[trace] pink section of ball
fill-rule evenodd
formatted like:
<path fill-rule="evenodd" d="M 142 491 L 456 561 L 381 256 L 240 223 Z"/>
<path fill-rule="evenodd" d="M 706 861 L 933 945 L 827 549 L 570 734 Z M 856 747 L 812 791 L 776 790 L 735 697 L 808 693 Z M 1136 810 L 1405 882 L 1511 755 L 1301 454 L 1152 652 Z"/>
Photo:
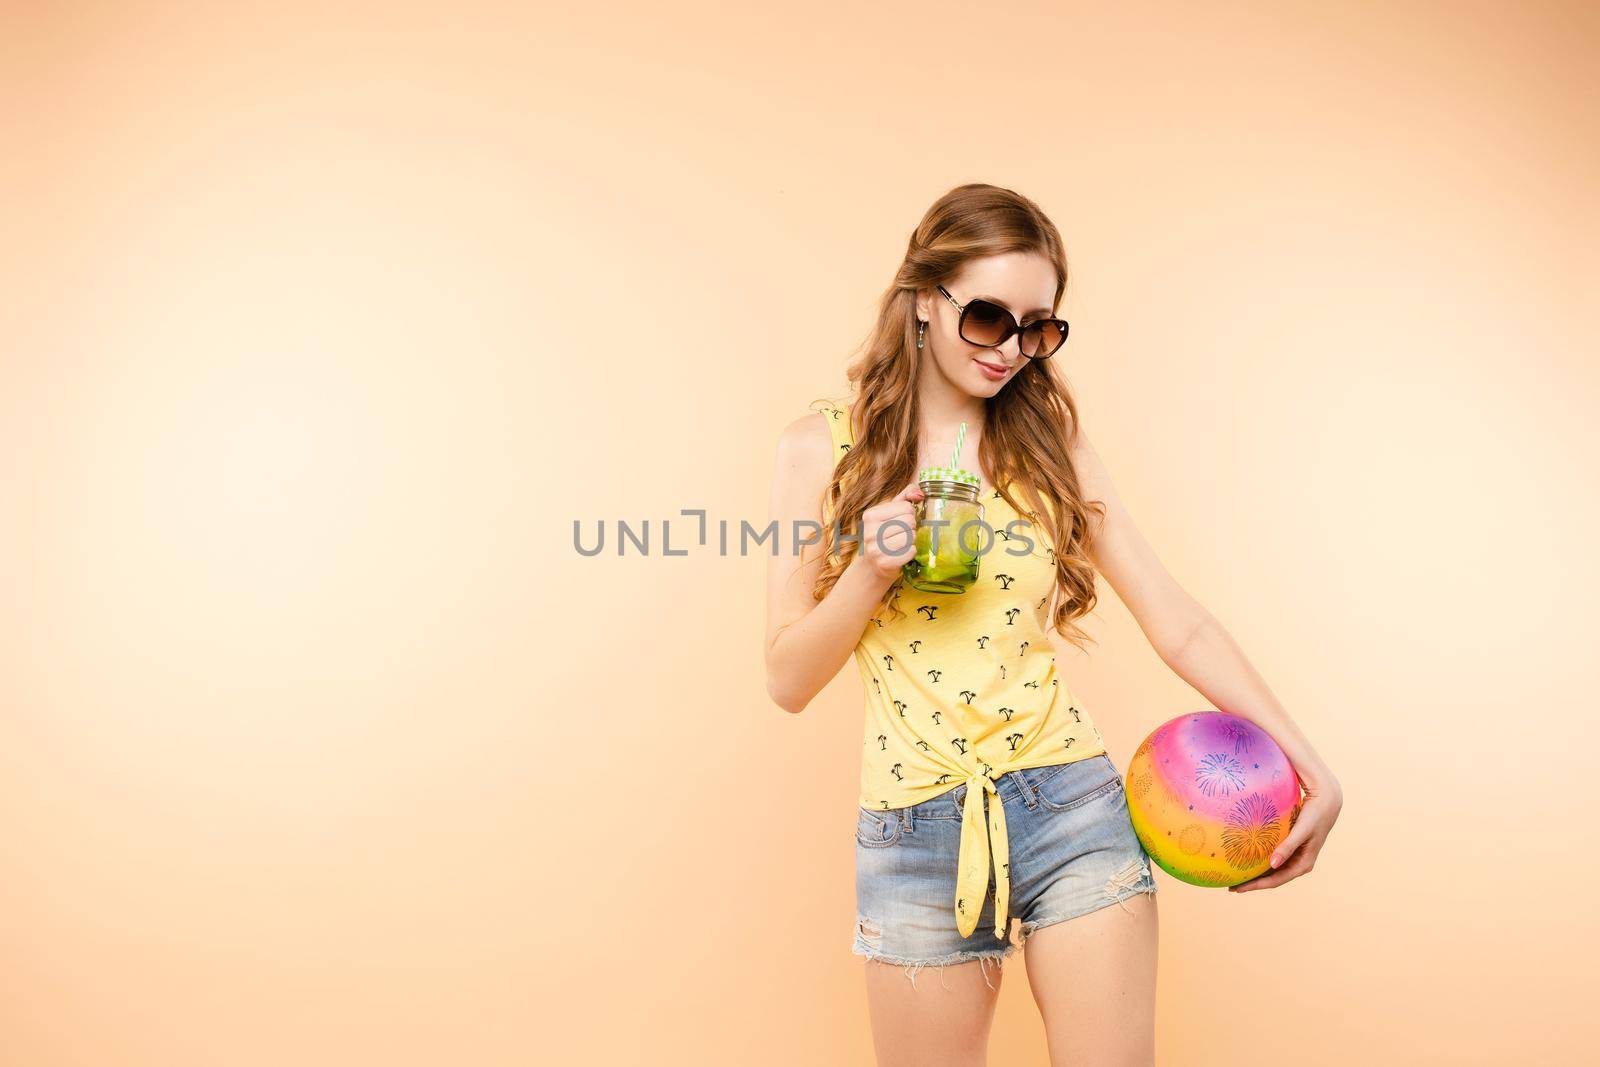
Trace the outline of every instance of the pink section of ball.
<path fill-rule="evenodd" d="M 1299 781 L 1283 752 L 1262 729 L 1245 718 L 1217 711 L 1203 711 L 1173 719 L 1151 734 L 1150 765 L 1157 784 L 1199 819 L 1220 825 L 1247 797 L 1254 804 L 1266 803 L 1278 812 L 1287 814 L 1299 798 Z"/>

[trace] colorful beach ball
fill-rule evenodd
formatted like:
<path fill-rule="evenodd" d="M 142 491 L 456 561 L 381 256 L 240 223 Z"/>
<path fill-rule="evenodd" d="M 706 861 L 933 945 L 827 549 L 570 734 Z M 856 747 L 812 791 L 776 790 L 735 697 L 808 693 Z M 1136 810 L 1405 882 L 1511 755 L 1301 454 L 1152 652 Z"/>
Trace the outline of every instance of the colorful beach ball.
<path fill-rule="evenodd" d="M 1252 721 L 1227 713 L 1211 710 L 1176 717 L 1154 730 L 1135 751 L 1124 777 L 1132 826 L 1149 856 L 1172 877 L 1197 886 L 1228 887 L 1269 871 L 1271 853 L 1291 829 L 1301 809 L 1301 783 L 1289 760 L 1270 736 Z"/>

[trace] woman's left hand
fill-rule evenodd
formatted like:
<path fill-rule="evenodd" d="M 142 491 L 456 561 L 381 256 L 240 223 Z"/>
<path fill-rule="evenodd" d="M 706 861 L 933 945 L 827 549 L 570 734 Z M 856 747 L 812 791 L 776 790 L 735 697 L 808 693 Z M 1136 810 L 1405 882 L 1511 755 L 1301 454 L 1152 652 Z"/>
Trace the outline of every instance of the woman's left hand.
<path fill-rule="evenodd" d="M 1275 887 L 1310 872 L 1321 849 L 1339 814 L 1342 804 L 1342 789 L 1330 776 L 1329 785 L 1305 786 L 1306 795 L 1291 831 L 1273 851 L 1270 861 L 1276 869 L 1229 888 L 1229 892 L 1242 892 Z"/>

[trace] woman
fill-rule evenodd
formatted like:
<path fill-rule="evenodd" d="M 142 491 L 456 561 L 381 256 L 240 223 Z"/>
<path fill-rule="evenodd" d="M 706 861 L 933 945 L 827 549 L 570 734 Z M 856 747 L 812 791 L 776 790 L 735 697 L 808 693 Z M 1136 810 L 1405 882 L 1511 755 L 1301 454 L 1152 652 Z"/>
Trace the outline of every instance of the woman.
<path fill-rule="evenodd" d="M 791 422 L 780 437 L 771 509 L 785 543 L 770 563 L 766 649 L 769 693 L 782 708 L 799 713 L 854 653 L 867 698 L 856 845 L 857 916 L 852 951 L 866 958 L 869 1004 L 879 1064 L 982 1063 L 999 988 L 999 963 L 1021 945 L 1054 1062 L 1152 1063 L 1158 923 L 1151 865 L 1131 827 L 1121 780 L 1090 717 L 1056 671 L 1051 629 L 1080 644 L 1075 619 L 1093 610 L 1096 568 L 1122 597 L 1163 662 L 1219 708 L 1254 720 L 1280 744 L 1308 788 L 1300 815 L 1274 854 L 1276 868 L 1232 891 L 1274 887 L 1310 871 L 1341 806 L 1339 784 L 1219 623 L 1174 581 L 1133 524 L 1085 433 L 1056 358 L 1068 329 L 1055 313 L 1068 279 L 1059 231 L 1031 201 L 1009 190 L 977 184 L 954 188 L 931 207 L 914 233 L 866 348 L 848 372 L 854 396 Z M 918 470 L 947 463 L 962 422 L 966 463 L 980 478 L 979 498 L 997 541 L 980 559 L 980 581 L 960 595 L 920 592 L 899 579 L 912 550 Z M 820 523 L 823 536 L 794 555 L 792 534 Z M 919 969 L 939 967 L 940 988 L 917 987 Z M 1006 934 L 1010 914 L 1021 920 L 1015 945 Z"/>

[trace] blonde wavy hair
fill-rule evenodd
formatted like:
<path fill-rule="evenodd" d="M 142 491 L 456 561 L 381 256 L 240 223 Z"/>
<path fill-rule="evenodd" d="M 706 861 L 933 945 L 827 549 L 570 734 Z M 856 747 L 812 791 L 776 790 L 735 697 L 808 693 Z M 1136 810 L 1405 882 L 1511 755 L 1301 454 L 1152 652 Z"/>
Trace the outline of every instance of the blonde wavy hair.
<path fill-rule="evenodd" d="M 861 513 L 877 503 L 895 496 L 915 478 L 920 419 L 917 386 L 924 367 L 916 342 L 916 294 L 952 279 L 969 260 L 1015 252 L 1039 252 L 1055 266 L 1058 283 L 1052 308 L 1058 306 L 1067 284 L 1068 270 L 1060 232 L 1036 204 L 1013 190 L 977 183 L 957 186 L 931 205 L 911 236 L 904 259 L 880 300 L 876 323 L 846 371 L 852 392 L 852 447 L 840 458 L 824 495 L 824 558 L 812 595 L 821 601 L 860 549 L 858 540 L 840 540 L 840 529 L 858 532 Z M 1072 621 L 1091 612 L 1096 602 L 1094 568 L 1084 551 L 1091 512 L 1104 516 L 1104 503 L 1084 501 L 1070 454 L 1078 432 L 1077 408 L 1055 359 L 1029 360 L 997 395 L 985 401 L 984 473 L 1017 513 L 1044 527 L 1055 549 L 1057 604 L 1049 624 L 1080 648 L 1088 635 Z M 898 580 L 884 595 L 878 613 L 903 614 L 893 600 Z M 1013 484 L 1029 497 L 1026 506 L 1011 495 Z"/>

